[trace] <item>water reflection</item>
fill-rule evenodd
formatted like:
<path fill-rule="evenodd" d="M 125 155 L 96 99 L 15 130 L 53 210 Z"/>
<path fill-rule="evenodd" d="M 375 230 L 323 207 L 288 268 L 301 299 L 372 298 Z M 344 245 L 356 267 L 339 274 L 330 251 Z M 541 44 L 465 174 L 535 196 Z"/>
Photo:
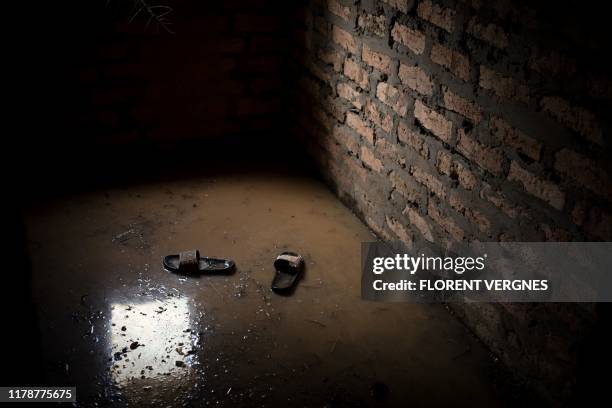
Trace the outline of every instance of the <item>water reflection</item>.
<path fill-rule="evenodd" d="M 157 300 L 135 303 L 116 303 L 111 306 L 111 344 L 113 360 L 111 371 L 112 381 L 124 391 L 124 396 L 143 396 L 161 390 L 178 382 L 184 387 L 194 380 L 194 367 L 197 357 L 195 351 L 197 336 L 190 328 L 190 312 L 187 298 L 175 297 L 163 301 Z"/>

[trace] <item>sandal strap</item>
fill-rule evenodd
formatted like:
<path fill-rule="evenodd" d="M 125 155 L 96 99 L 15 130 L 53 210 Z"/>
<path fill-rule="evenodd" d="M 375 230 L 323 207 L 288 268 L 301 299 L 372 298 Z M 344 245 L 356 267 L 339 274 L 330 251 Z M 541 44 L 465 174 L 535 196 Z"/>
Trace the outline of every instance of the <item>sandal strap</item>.
<path fill-rule="evenodd" d="M 282 254 L 277 257 L 277 260 L 283 260 L 288 262 L 291 266 L 295 268 L 299 267 L 303 260 L 302 256 L 298 255 L 284 254 Z"/>
<path fill-rule="evenodd" d="M 199 272 L 199 266 L 200 254 L 198 250 L 195 249 L 187 251 L 181 252 L 179 255 L 179 270 L 186 273 L 195 273 Z"/>

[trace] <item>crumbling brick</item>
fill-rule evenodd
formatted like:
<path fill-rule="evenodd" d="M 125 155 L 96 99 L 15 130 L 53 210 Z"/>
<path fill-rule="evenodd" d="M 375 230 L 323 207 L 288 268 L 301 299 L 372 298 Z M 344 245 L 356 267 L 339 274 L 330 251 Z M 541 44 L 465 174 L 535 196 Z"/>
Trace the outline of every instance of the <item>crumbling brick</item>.
<path fill-rule="evenodd" d="M 447 119 L 441 114 L 428 107 L 420 101 L 416 99 L 414 109 L 414 115 L 415 117 L 423 127 L 427 129 L 442 140 L 449 144 L 451 140 L 452 122 Z"/>
<path fill-rule="evenodd" d="M 393 40 L 402 44 L 416 54 L 422 54 L 425 49 L 425 35 L 417 30 L 414 30 L 406 26 L 399 23 L 395 23 L 392 29 L 391 33 Z"/>
<path fill-rule="evenodd" d="M 516 161 L 512 161 L 508 178 L 509 181 L 518 181 L 528 193 L 546 202 L 553 207 L 559 210 L 563 209 L 565 202 L 565 194 L 560 190 L 558 186 L 551 182 L 538 177 L 520 166 Z"/>
<path fill-rule="evenodd" d="M 433 62 L 449 70 L 452 74 L 465 81 L 469 80 L 470 74 L 470 67 L 469 60 L 465 55 L 444 46 L 438 43 L 433 43 L 431 50 L 430 57 Z"/>
<path fill-rule="evenodd" d="M 403 93 L 403 92 L 385 82 L 380 82 L 377 86 L 376 94 L 377 98 L 390 107 L 401 116 L 405 116 L 407 114 L 408 106 L 408 102 L 407 98 Z"/>
<path fill-rule="evenodd" d="M 372 128 L 355 113 L 349 112 L 346 116 L 346 124 L 353 129 L 367 141 L 370 145 L 374 145 L 374 133 Z"/>
<path fill-rule="evenodd" d="M 401 82 L 405 85 L 423 95 L 432 95 L 433 91 L 433 83 L 430 77 L 418 66 L 411 66 L 403 64 L 400 64 L 398 76 Z"/>
<path fill-rule="evenodd" d="M 332 34 L 333 41 L 346 50 L 354 54 L 357 52 L 357 45 L 354 37 L 348 32 L 338 26 L 334 25 L 333 27 Z"/>
<path fill-rule="evenodd" d="M 455 11 L 449 8 L 443 7 L 437 4 L 432 3 L 430 0 L 427 0 L 420 3 L 417 7 L 417 15 L 421 18 L 449 32 L 453 31 Z"/>

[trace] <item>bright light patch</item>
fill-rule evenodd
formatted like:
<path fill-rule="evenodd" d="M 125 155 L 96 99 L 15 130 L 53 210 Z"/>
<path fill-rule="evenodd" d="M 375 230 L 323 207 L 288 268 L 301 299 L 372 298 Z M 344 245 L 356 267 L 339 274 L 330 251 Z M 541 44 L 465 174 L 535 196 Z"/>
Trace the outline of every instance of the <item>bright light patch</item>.
<path fill-rule="evenodd" d="M 192 334 L 190 330 L 190 318 L 187 298 L 175 298 L 164 302 L 160 301 L 152 301 L 134 304 L 112 304 L 112 326 L 111 343 L 113 358 L 113 364 L 111 370 L 113 380 L 119 385 L 125 385 L 132 381 L 170 375 L 174 376 L 184 374 L 194 362 Z"/>

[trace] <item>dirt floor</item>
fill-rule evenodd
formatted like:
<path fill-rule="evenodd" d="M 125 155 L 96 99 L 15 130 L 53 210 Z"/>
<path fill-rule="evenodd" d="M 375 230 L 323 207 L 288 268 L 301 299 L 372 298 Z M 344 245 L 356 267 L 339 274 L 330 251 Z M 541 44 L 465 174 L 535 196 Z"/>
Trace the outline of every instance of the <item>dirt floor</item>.
<path fill-rule="evenodd" d="M 58 385 L 77 385 L 78 406 L 305 406 L 506 406 L 492 374 L 497 367 L 489 354 L 443 306 L 365 302 L 360 299 L 360 243 L 376 238 L 322 183 L 310 177 L 252 172 L 138 184 L 72 195 L 33 205 L 28 211 L 26 221 L 33 271 L 33 287 L 42 338 L 46 382 Z M 204 255 L 234 258 L 237 270 L 226 276 L 181 277 L 164 271 L 160 263 L 163 255 L 197 247 Z M 308 265 L 303 279 L 292 296 L 283 297 L 270 292 L 274 257 L 287 248 L 303 254 Z"/>

